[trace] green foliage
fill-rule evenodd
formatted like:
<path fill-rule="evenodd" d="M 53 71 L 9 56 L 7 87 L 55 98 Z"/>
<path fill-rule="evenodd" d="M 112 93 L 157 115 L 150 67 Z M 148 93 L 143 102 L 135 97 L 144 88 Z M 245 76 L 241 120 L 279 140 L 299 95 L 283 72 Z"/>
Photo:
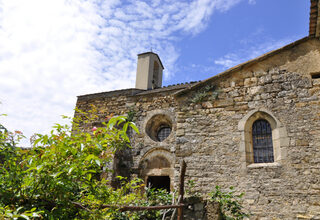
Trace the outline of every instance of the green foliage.
<path fill-rule="evenodd" d="M 146 193 L 142 194 L 141 198 L 131 205 L 140 206 L 147 206 L 168 205 L 172 204 L 172 194 L 168 193 L 166 190 L 159 189 L 145 188 L 145 192 Z M 164 210 L 156 210 L 158 211 L 152 210 L 154 211 L 147 211 L 131 212 L 129 211 L 121 213 L 117 213 L 115 216 L 116 218 L 114 219 L 125 220 L 139 220 L 143 219 L 148 220 L 158 220 L 162 219 L 164 212 L 168 213 L 168 211 Z"/>
<path fill-rule="evenodd" d="M 241 204 L 241 200 L 244 194 L 242 193 L 238 195 L 235 195 L 235 191 L 233 187 L 229 187 L 229 192 L 223 192 L 219 186 L 216 186 L 216 189 L 210 193 L 211 201 L 216 201 L 219 205 L 220 211 L 223 219 L 228 220 L 239 220 L 249 216 L 249 214 L 243 211 L 243 207 Z"/>
<path fill-rule="evenodd" d="M 134 122 L 136 114 L 136 112 L 133 108 L 129 108 L 131 109 L 127 112 L 127 120 L 130 122 Z"/>
<path fill-rule="evenodd" d="M 0 207 L 0 219 L 15 219 L 13 220 L 20 219 L 25 219 L 27 220 L 36 218 L 40 218 L 42 216 L 39 214 L 43 213 L 40 211 L 36 212 L 36 208 L 32 208 L 31 210 L 25 210 L 25 212 L 23 207 L 16 208 L 18 209 L 13 210 L 8 206 L 4 207 Z"/>
<path fill-rule="evenodd" d="M 217 91 L 215 86 L 209 85 L 207 86 L 202 88 L 195 93 L 191 99 L 191 102 L 194 103 L 198 103 L 202 102 L 205 98 L 209 97 L 210 100 L 215 100 L 218 96 L 219 92 Z"/>
<path fill-rule="evenodd" d="M 196 183 L 194 180 L 188 180 L 186 184 L 185 191 L 187 197 L 200 197 L 200 194 L 198 192 L 197 193 L 195 189 Z"/>
<path fill-rule="evenodd" d="M 37 134 L 33 141 L 33 148 L 27 150 L 16 147 L 23 136 L 20 131 L 10 132 L 0 124 L 0 219 L 101 219 L 144 219 L 140 216 L 151 216 L 152 219 L 156 219 L 161 215 L 160 211 L 149 213 L 121 213 L 117 210 L 124 205 L 138 205 L 165 204 L 169 201 L 170 195 L 159 192 L 150 192 L 142 193 L 143 184 L 140 179 L 127 180 L 122 177 L 118 177 L 121 181 L 121 187 L 117 189 L 112 188 L 104 177 L 111 176 L 112 172 L 106 166 L 111 163 L 115 152 L 120 149 L 128 146 L 129 140 L 127 133 L 128 127 L 138 132 L 137 126 L 122 116 L 112 118 L 101 128 L 96 128 L 90 133 L 83 133 L 79 127 L 84 121 L 89 122 L 96 118 L 91 113 L 80 112 L 80 118 L 73 119 L 72 126 L 56 124 L 48 135 Z M 121 130 L 115 129 L 121 125 Z M 109 207 L 103 207 L 105 203 Z"/>

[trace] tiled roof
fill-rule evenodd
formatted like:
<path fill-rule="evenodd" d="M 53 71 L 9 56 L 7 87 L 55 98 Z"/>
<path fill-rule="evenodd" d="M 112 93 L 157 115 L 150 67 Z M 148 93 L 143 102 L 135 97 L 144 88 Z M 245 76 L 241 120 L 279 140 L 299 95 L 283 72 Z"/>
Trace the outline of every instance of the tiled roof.
<path fill-rule="evenodd" d="M 164 86 L 160 88 L 149 90 L 144 90 L 132 88 L 128 89 L 117 90 L 90 94 L 82 95 L 78 96 L 78 100 L 84 101 L 87 100 L 99 98 L 113 97 L 116 96 L 131 96 L 146 95 L 159 93 L 163 92 L 179 90 L 186 89 L 199 82 L 201 81 L 193 81 L 191 82 L 182 83 L 166 86 Z"/>
<path fill-rule="evenodd" d="M 176 90 L 186 89 L 190 87 L 200 81 L 191 81 L 193 82 L 180 83 L 172 85 L 166 86 L 164 86 L 160 88 L 150 90 L 146 90 L 140 93 L 136 94 L 137 95 L 141 95 L 152 94 L 156 93 L 169 91 Z"/>

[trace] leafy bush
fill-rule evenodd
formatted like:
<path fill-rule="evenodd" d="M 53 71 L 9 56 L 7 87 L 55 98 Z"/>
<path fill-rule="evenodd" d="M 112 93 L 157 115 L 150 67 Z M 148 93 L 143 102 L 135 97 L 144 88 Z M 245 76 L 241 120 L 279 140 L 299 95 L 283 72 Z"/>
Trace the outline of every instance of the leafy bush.
<path fill-rule="evenodd" d="M 233 187 L 229 187 L 229 192 L 223 192 L 219 186 L 216 186 L 216 189 L 210 193 L 211 201 L 216 201 L 219 205 L 220 210 L 222 218 L 226 220 L 239 220 L 249 216 L 249 214 L 243 211 L 243 207 L 241 204 L 241 200 L 244 194 L 242 193 L 238 195 L 235 195 L 235 191 Z"/>
<path fill-rule="evenodd" d="M 107 168 L 112 161 L 115 151 L 122 148 L 128 147 L 129 140 L 127 133 L 128 127 L 138 132 L 135 125 L 124 117 L 120 116 L 111 119 L 100 128 L 93 128 L 91 134 L 82 132 L 79 127 L 80 119 L 74 119 L 72 126 L 56 124 L 48 135 L 36 135 L 33 141 L 33 148 L 27 150 L 16 147 L 23 136 L 19 131 L 11 133 L 0 124 L 0 219 L 6 218 L 15 219 L 33 219 L 37 218 L 52 219 L 143 219 L 141 215 L 155 219 L 161 215 L 159 211 L 151 213 L 120 213 L 119 208 L 124 205 L 146 205 L 165 203 L 169 201 L 170 195 L 160 192 L 149 191 L 142 193 L 143 184 L 140 179 L 127 180 L 118 176 L 122 184 L 118 189 L 112 188 L 107 179 L 102 177 L 112 176 L 112 171 Z M 81 116 L 89 118 L 82 111 Z M 123 127 L 118 130 L 114 127 Z"/>

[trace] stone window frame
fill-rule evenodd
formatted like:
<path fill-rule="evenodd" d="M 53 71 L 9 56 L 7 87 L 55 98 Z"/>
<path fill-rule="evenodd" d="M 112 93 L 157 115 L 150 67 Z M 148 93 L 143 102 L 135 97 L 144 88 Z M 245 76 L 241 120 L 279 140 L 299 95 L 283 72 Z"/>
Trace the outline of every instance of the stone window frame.
<path fill-rule="evenodd" d="M 240 149 L 241 157 L 241 161 L 244 167 L 251 168 L 257 167 L 276 166 L 281 166 L 284 162 L 287 155 L 287 148 L 289 145 L 289 140 L 285 126 L 272 114 L 272 112 L 264 108 L 263 108 L 253 110 L 248 113 L 240 120 L 238 125 L 238 129 L 241 133 Z M 252 134 L 252 126 L 255 121 L 261 119 L 268 121 L 271 127 L 272 131 L 272 137 L 274 157 L 274 162 L 268 163 L 254 163 L 253 155 Z"/>
<path fill-rule="evenodd" d="M 174 117 L 172 112 L 168 110 L 158 109 L 160 110 L 154 110 L 148 113 L 147 117 L 145 118 L 143 122 L 143 126 L 142 130 L 146 135 L 148 141 L 146 142 L 152 141 L 152 143 L 157 143 L 161 144 L 162 143 L 166 143 L 172 141 L 172 136 L 173 138 L 176 127 L 175 129 L 175 122 Z M 157 140 L 157 134 L 159 130 L 162 126 L 167 126 L 171 128 L 171 132 L 168 137 L 161 141 Z M 159 126 L 157 124 L 156 126 L 152 125 L 153 122 L 157 116 L 159 116 L 164 117 L 166 122 Z"/>

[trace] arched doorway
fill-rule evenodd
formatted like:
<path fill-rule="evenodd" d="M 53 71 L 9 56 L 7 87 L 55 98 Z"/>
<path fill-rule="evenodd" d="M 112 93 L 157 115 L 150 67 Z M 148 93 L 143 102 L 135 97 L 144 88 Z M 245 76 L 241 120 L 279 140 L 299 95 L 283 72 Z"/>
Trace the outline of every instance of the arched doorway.
<path fill-rule="evenodd" d="M 174 171 L 173 167 L 174 163 L 174 158 L 172 154 L 168 151 L 164 149 L 153 149 L 146 153 L 142 158 L 140 162 L 139 169 L 140 177 L 144 180 L 146 185 L 149 187 L 157 189 L 165 189 L 169 192 L 173 189 L 173 185 Z"/>

